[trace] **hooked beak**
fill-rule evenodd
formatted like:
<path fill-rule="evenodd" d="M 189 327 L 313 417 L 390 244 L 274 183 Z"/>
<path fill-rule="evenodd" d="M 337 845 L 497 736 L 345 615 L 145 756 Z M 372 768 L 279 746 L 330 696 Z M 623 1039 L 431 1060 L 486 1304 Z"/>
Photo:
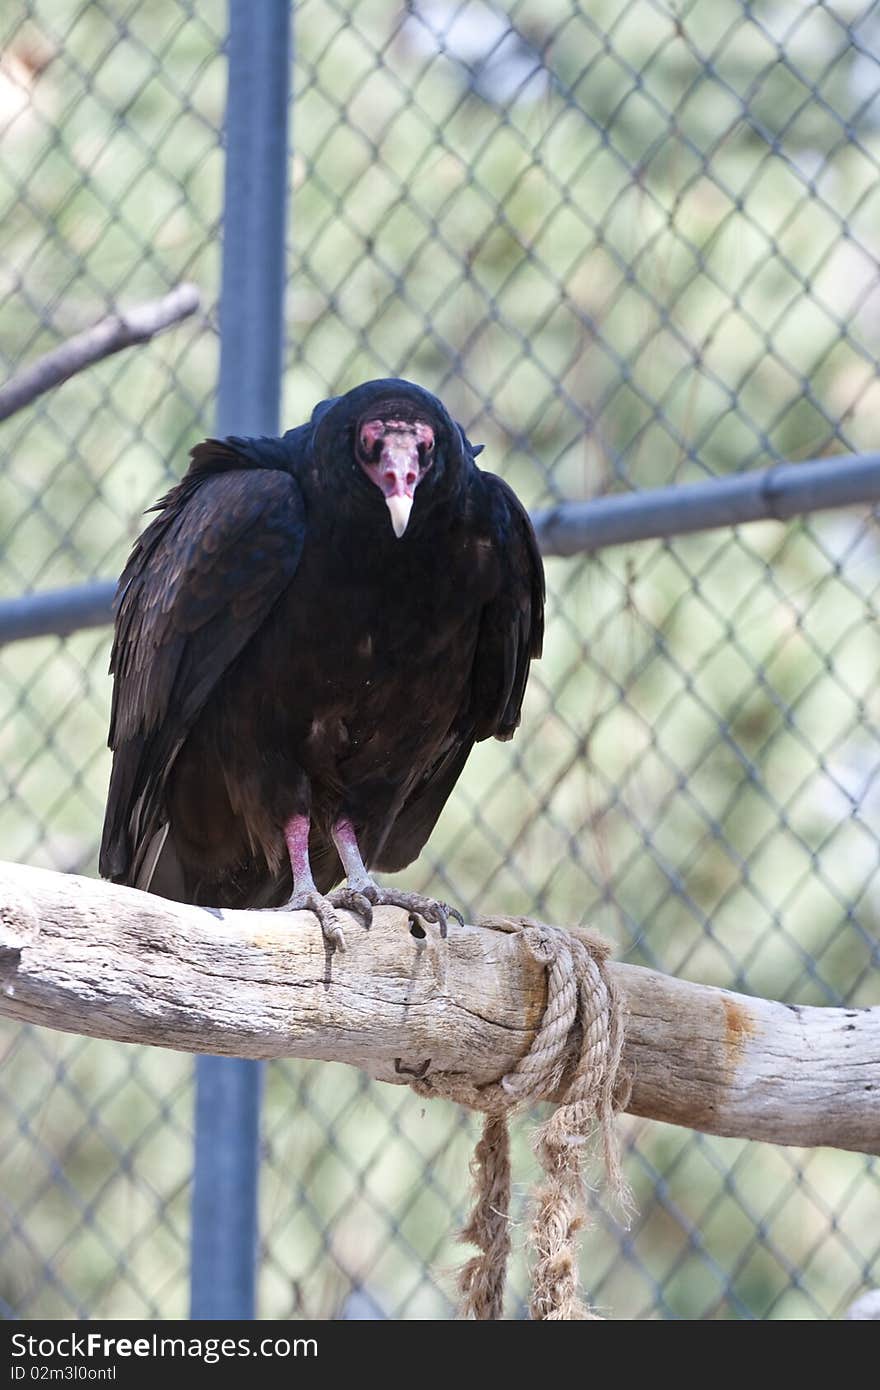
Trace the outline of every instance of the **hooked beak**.
<path fill-rule="evenodd" d="M 420 474 L 417 444 L 410 436 L 392 435 L 386 442 L 375 470 L 379 473 L 377 484 L 382 492 L 388 509 L 395 536 L 399 540 L 406 531 L 413 505 L 415 489 L 418 485 Z"/>
<path fill-rule="evenodd" d="M 426 422 L 376 416 L 359 423 L 356 451 L 357 460 L 369 479 L 381 492 L 386 503 L 395 537 L 402 538 L 409 524 L 416 489 L 424 473 L 431 465 L 434 448 L 433 430 Z"/>
<path fill-rule="evenodd" d="M 400 539 L 406 531 L 413 503 L 413 496 L 405 493 L 396 493 L 386 497 L 386 504 L 390 513 L 391 521 L 395 536 Z"/>

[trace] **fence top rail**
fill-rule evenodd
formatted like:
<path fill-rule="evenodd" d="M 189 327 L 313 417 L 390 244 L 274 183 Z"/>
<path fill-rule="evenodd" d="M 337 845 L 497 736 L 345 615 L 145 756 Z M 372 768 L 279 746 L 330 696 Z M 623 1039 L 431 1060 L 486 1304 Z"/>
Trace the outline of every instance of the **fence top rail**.
<path fill-rule="evenodd" d="M 819 510 L 880 503 L 880 452 L 775 465 L 728 478 L 606 496 L 582 502 L 566 502 L 532 514 L 541 551 L 545 556 L 569 557 L 639 540 L 667 538 L 767 519 L 783 521 Z M 80 630 L 105 626 L 111 622 L 115 580 L 96 580 L 83 585 L 0 600 L 0 646 L 19 640 L 49 635 L 66 636 Z"/>

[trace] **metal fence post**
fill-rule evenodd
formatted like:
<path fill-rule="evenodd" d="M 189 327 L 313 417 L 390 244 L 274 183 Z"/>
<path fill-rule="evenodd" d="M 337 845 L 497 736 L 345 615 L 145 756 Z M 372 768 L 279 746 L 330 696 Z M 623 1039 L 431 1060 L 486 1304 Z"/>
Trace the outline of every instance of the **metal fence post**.
<path fill-rule="evenodd" d="M 230 0 L 222 282 L 220 307 L 221 351 L 217 421 L 219 433 L 278 433 L 283 340 L 289 87 L 291 60 L 291 8 L 288 0 Z M 197 1061 L 195 1170 L 192 1221 L 191 1317 L 195 1319 L 251 1319 L 255 1312 L 261 1063 L 205 1056 Z"/>

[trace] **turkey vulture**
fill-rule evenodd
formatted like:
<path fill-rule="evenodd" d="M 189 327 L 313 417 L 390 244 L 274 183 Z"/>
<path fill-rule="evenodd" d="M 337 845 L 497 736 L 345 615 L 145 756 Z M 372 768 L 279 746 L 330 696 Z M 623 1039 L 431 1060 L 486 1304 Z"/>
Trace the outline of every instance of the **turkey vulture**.
<path fill-rule="evenodd" d="M 114 681 L 109 742 L 114 755 L 100 860 L 103 876 L 179 900 L 217 907 L 311 908 L 330 941 L 343 944 L 335 908 L 355 910 L 369 923 L 372 903 L 398 904 L 447 926 L 447 905 L 375 884 L 370 870 L 400 871 L 420 853 L 477 740 L 511 737 L 519 721 L 530 661 L 542 648 L 544 586 L 542 566 L 529 517 L 508 485 L 475 465 L 478 451 L 432 393 L 402 379 L 374 380 L 317 406 L 309 422 L 279 437 L 211 439 L 194 447 L 186 477 L 155 506 L 159 514 L 137 540 L 117 588 L 111 669 Z"/>

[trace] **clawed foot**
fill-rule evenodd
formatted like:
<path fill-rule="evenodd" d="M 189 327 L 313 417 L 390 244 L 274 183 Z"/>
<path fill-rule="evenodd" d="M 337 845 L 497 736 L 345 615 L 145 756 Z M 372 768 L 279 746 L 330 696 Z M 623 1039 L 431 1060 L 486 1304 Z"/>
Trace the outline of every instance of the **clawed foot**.
<path fill-rule="evenodd" d="M 397 906 L 439 925 L 441 937 L 447 937 L 449 917 L 463 926 L 464 920 L 460 911 L 443 902 L 417 893 L 381 887 L 371 882 L 356 888 L 342 887 L 324 896 L 315 890 L 295 892 L 283 906 L 274 911 L 310 911 L 317 917 L 327 944 L 340 951 L 345 951 L 345 937 L 337 913 L 339 908 L 360 916 L 366 928 L 371 927 L 374 906 Z"/>
<path fill-rule="evenodd" d="M 347 886 L 333 890 L 327 897 L 329 901 L 335 908 L 345 910 L 360 917 L 365 928 L 369 928 L 372 924 L 374 898 L 369 896 L 370 888 L 353 889 Z"/>
<path fill-rule="evenodd" d="M 342 906 L 362 916 L 367 927 L 372 923 L 372 906 L 397 906 L 439 925 L 441 937 L 447 937 L 449 917 L 454 918 L 463 927 L 464 920 L 460 912 L 444 902 L 416 893 L 384 887 L 368 882 L 356 890 L 349 887 L 337 890 L 329 896 L 334 905 Z"/>
<path fill-rule="evenodd" d="M 330 946 L 343 953 L 346 949 L 344 933 L 336 913 L 333 898 L 337 895 L 323 895 L 316 891 L 295 892 L 292 896 L 282 907 L 274 910 L 289 912 L 310 910 L 318 919 L 325 939 Z"/>
<path fill-rule="evenodd" d="M 464 927 L 464 921 L 460 912 L 443 902 L 420 894 L 381 887 L 372 880 L 361 855 L 354 826 L 348 817 L 342 816 L 333 824 L 332 837 L 347 879 L 346 886 L 327 894 L 318 893 L 314 883 L 309 862 L 310 819 L 305 813 L 293 815 L 283 828 L 289 856 L 294 888 L 291 898 L 281 911 L 308 910 L 318 917 L 325 939 L 336 949 L 345 950 L 345 939 L 336 911 L 342 909 L 360 916 L 367 929 L 372 924 L 373 907 L 377 905 L 396 906 L 438 925 L 443 938 L 447 937 L 449 917 L 453 917 Z"/>

